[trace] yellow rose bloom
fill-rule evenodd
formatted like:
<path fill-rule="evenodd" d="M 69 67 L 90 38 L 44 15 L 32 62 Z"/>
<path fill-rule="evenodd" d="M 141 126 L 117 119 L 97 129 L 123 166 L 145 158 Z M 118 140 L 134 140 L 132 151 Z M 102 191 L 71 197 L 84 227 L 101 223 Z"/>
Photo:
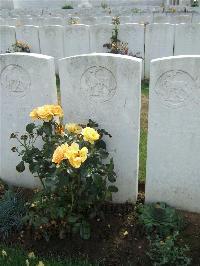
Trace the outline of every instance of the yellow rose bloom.
<path fill-rule="evenodd" d="M 63 116 L 63 112 L 62 108 L 58 105 L 46 105 L 39 107 L 35 109 L 30 113 L 30 117 L 33 119 L 41 119 L 46 121 L 50 121 L 53 117 L 54 116 L 62 117 Z"/>
<path fill-rule="evenodd" d="M 38 119 L 37 110 L 35 109 L 33 109 L 32 113 L 31 111 L 29 116 L 33 119 L 33 120 Z"/>
<path fill-rule="evenodd" d="M 68 123 L 70 124 L 66 124 L 65 127 L 66 128 L 68 132 L 76 134 L 80 134 L 82 130 L 82 127 L 77 124 L 73 123 Z"/>
<path fill-rule="evenodd" d="M 87 159 L 88 149 L 85 147 L 83 147 L 80 151 L 79 146 L 77 143 L 72 143 L 69 147 L 67 151 L 64 156 L 65 156 L 66 159 L 68 159 L 70 164 L 75 168 L 80 168 L 81 164 Z"/>
<path fill-rule="evenodd" d="M 44 120 L 49 121 L 53 118 L 53 114 L 49 105 L 45 105 L 41 107 L 38 107 L 37 110 L 37 114 L 40 119 Z"/>
<path fill-rule="evenodd" d="M 67 145 L 69 144 L 63 144 L 60 146 L 58 146 L 54 152 L 52 160 L 53 163 L 60 164 L 65 158 L 66 160 L 65 156 L 64 156 L 67 151 L 69 146 Z"/>
<path fill-rule="evenodd" d="M 28 255 L 28 258 L 33 259 L 35 258 L 35 256 L 34 252 L 30 252 Z"/>
<path fill-rule="evenodd" d="M 82 132 L 82 133 L 84 140 L 90 142 L 92 144 L 94 144 L 94 141 L 98 140 L 100 137 L 100 136 L 96 130 L 92 128 L 88 127 L 87 127 L 83 129 Z"/>
<path fill-rule="evenodd" d="M 2 256 L 5 257 L 7 256 L 7 252 L 4 250 L 2 250 Z"/>
<path fill-rule="evenodd" d="M 42 261 L 38 261 L 40 262 L 35 266 L 45 266 L 43 262 Z"/>
<path fill-rule="evenodd" d="M 60 105 L 51 105 L 51 109 L 53 113 L 54 116 L 63 117 L 64 114 L 62 109 Z"/>

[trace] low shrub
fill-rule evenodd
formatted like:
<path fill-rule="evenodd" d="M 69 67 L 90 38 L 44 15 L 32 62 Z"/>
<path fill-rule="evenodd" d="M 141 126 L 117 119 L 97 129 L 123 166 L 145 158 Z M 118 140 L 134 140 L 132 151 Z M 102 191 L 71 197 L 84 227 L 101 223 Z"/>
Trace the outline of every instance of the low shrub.
<path fill-rule="evenodd" d="M 161 237 L 165 237 L 171 234 L 175 231 L 179 231 L 183 228 L 184 224 L 183 218 L 179 215 L 175 209 L 171 207 L 164 203 L 154 203 L 152 204 L 142 205 L 139 209 L 139 223 L 143 225 L 148 235 L 152 235 L 153 234 L 158 235 Z"/>
<path fill-rule="evenodd" d="M 5 190 L 3 195 L 0 200 L 0 234 L 3 239 L 7 238 L 13 231 L 15 232 L 20 230 L 21 229 L 23 225 L 23 221 L 22 220 L 26 212 L 25 201 L 22 194 L 19 190 L 16 193 L 12 187 L 4 187 Z"/>
<path fill-rule="evenodd" d="M 67 4 L 63 6 L 62 9 L 73 9 L 73 6 L 69 5 L 71 4 Z"/>
<path fill-rule="evenodd" d="M 19 52 L 30 53 L 30 48 L 31 48 L 27 43 L 20 41 L 16 41 L 16 43 L 12 45 L 12 47 L 7 50 L 6 53 L 8 53 Z"/>
<path fill-rule="evenodd" d="M 171 266 L 171 265 L 182 266 L 186 266 L 191 264 L 191 258 L 187 257 L 187 255 L 186 255 L 189 250 L 190 249 L 186 246 L 182 247 L 178 246 L 176 242 L 178 234 L 179 233 L 174 233 L 174 235 L 170 236 L 169 236 L 163 240 L 161 240 L 158 236 L 156 239 L 152 240 L 150 238 L 150 249 L 147 253 L 154 266 L 166 265 Z"/>
<path fill-rule="evenodd" d="M 32 202 L 29 203 L 29 209 L 24 220 L 30 227 L 35 229 L 37 237 L 42 235 L 48 240 L 52 233 L 56 233 L 62 239 L 70 232 L 74 233 L 79 232 L 82 239 L 88 239 L 90 236 L 90 219 L 102 215 L 100 209 L 102 204 L 106 201 L 112 199 L 112 193 L 119 191 L 115 186 L 110 184 L 116 182 L 116 175 L 114 171 L 113 159 L 109 157 L 103 137 L 112 137 L 103 129 L 99 129 L 98 125 L 89 119 L 88 125 L 70 124 L 62 125 L 56 117 L 63 118 L 63 112 L 61 106 L 51 105 L 46 105 L 35 109 L 30 114 L 32 119 L 42 121 L 42 124 L 31 123 L 26 126 L 26 134 L 19 136 L 16 132 L 10 136 L 19 142 L 19 147 L 13 147 L 12 151 L 17 153 L 22 158 L 21 162 L 16 166 L 17 172 L 23 172 L 28 164 L 31 173 L 41 181 L 42 189 L 35 190 L 35 195 Z"/>

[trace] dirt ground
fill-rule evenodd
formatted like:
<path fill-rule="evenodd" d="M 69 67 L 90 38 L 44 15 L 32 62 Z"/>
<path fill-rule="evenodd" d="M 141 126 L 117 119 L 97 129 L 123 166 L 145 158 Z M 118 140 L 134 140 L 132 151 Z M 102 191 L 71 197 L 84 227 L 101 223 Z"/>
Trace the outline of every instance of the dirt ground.
<path fill-rule="evenodd" d="M 29 233 L 14 235 L 3 244 L 10 246 L 14 246 L 16 245 L 27 251 L 33 251 L 38 255 L 42 257 L 57 257 L 61 258 L 72 257 L 87 258 L 92 262 L 98 262 L 103 265 L 109 266 L 130 265 L 146 266 L 151 264 L 146 254 L 148 250 L 148 241 L 141 225 L 138 224 L 135 210 L 136 206 L 126 203 L 128 204 L 106 204 L 103 208 L 105 215 L 105 219 L 95 219 L 92 223 L 92 237 L 88 240 L 81 240 L 79 236 L 69 235 L 64 239 L 60 240 L 56 237 L 47 242 L 43 239 L 38 240 L 34 240 L 33 236 Z M 187 244 L 190 248 L 191 251 L 189 255 L 192 257 L 192 265 L 196 266 L 200 266 L 200 214 L 181 212 L 181 213 L 185 218 L 187 225 L 180 237 L 181 244 Z M 140 187 L 140 195 L 137 204 L 144 202 L 144 183 Z"/>

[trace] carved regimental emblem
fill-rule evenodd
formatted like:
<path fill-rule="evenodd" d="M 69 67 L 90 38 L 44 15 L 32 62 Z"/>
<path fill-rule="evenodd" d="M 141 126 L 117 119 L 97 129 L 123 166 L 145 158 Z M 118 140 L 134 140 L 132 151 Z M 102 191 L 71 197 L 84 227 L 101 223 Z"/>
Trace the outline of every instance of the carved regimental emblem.
<path fill-rule="evenodd" d="M 2 88 L 6 91 L 8 95 L 12 95 L 16 97 L 24 97 L 31 84 L 29 75 L 27 71 L 23 68 L 21 66 L 15 65 L 11 64 L 13 65 L 9 65 L 3 69 L 0 76 L 0 80 Z"/>
<path fill-rule="evenodd" d="M 166 72 L 160 76 L 156 83 L 155 90 L 156 93 L 162 102 L 164 104 L 170 107 L 174 107 L 174 108 L 183 106 L 184 105 L 189 101 L 192 99 L 192 93 L 195 87 L 195 83 L 193 79 L 188 73 L 181 70 L 172 70 L 167 72 Z"/>
<path fill-rule="evenodd" d="M 81 88 L 84 94 L 92 100 L 101 101 L 99 102 L 104 102 L 108 101 L 115 95 L 117 87 L 117 83 L 115 77 L 112 72 L 108 69 L 104 67 L 100 66 L 94 66 L 89 68 L 83 73 L 83 74 L 81 78 Z"/>

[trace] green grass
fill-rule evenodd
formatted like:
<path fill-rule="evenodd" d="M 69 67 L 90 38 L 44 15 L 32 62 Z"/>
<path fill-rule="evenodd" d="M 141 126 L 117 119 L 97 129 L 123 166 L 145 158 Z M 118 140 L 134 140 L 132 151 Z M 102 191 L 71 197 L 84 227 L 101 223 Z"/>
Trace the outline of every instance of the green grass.
<path fill-rule="evenodd" d="M 147 140 L 148 122 L 148 105 L 149 89 L 148 91 L 149 85 L 147 81 L 144 81 L 142 84 L 142 97 L 141 116 L 141 120 L 140 139 L 140 144 L 139 163 L 140 163 L 139 168 L 139 181 L 141 182 L 145 182 L 146 176 L 146 168 L 147 150 Z"/>
<path fill-rule="evenodd" d="M 32 258 L 32 259 L 28 257 L 28 253 L 25 252 L 20 249 L 16 248 L 17 249 L 11 248 L 6 248 L 2 246 L 0 246 L 0 266 L 40 266 L 39 262 L 41 261 L 44 265 L 45 266 L 97 266 L 100 264 L 96 264 L 90 263 L 86 258 L 85 260 L 77 259 L 64 259 L 66 260 L 56 259 L 56 260 L 52 258 L 48 259 L 38 258 L 39 257 Z M 3 250 L 6 252 L 7 256 L 3 256 L 2 252 Z M 28 260 L 27 264 L 26 260 Z"/>

